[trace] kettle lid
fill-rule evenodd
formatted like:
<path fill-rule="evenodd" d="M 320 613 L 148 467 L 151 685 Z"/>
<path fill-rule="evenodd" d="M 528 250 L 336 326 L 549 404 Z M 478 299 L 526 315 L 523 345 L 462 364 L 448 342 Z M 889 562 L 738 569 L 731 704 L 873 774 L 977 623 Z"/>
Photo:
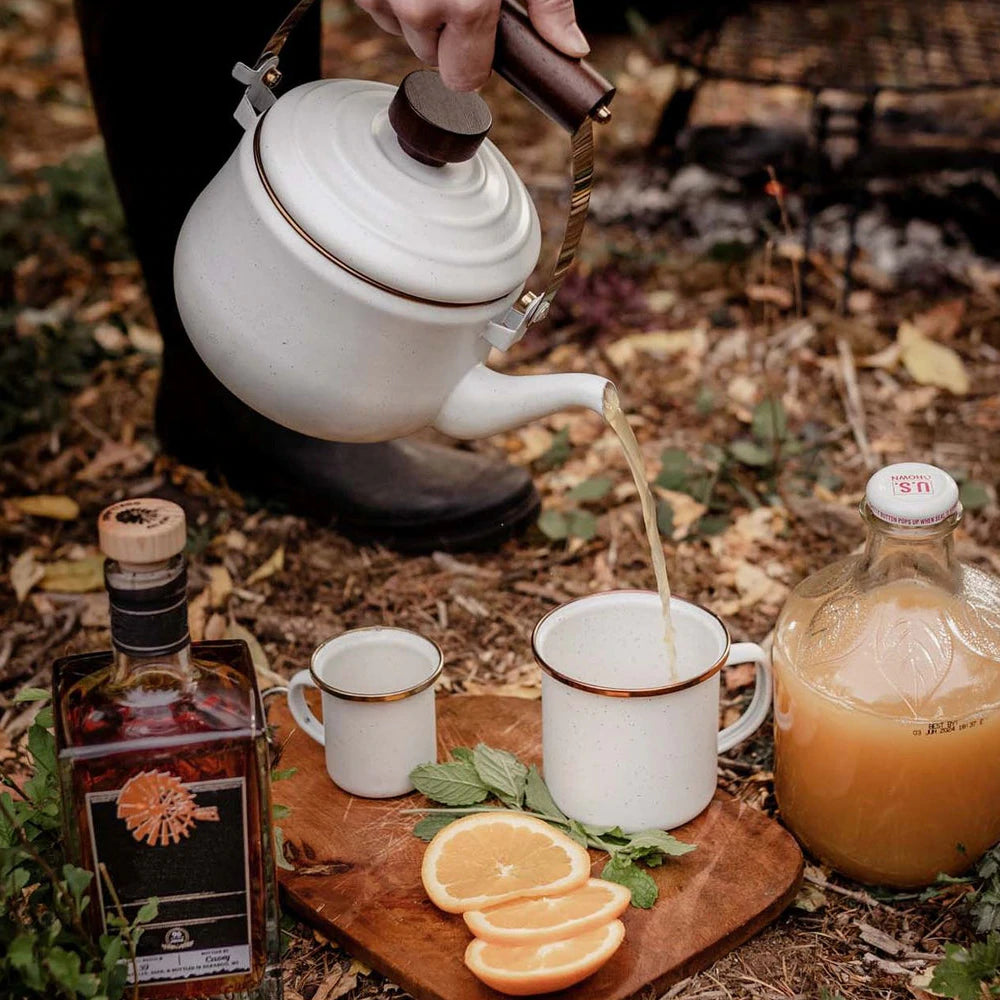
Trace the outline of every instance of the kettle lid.
<path fill-rule="evenodd" d="M 536 263 L 540 246 L 539 222 L 530 198 L 511 165 L 485 136 L 490 126 L 489 110 L 477 95 L 458 95 L 445 90 L 436 73 L 422 71 L 409 75 L 398 90 L 386 84 L 349 80 L 320 80 L 294 88 L 279 99 L 260 120 L 255 138 L 257 169 L 272 201 L 301 234 L 352 272 L 403 295 L 444 304 L 478 304 L 500 300 L 521 287 Z"/>

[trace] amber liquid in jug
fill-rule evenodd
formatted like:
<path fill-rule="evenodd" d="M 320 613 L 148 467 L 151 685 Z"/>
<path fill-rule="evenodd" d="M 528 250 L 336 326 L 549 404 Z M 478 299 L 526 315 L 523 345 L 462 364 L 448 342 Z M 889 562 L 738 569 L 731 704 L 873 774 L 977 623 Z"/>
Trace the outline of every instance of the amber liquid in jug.
<path fill-rule="evenodd" d="M 961 516 L 957 488 L 950 476 L 931 466 L 906 462 L 873 475 L 862 512 L 870 531 L 864 553 L 838 562 L 804 581 L 793 591 L 777 622 L 773 652 L 775 680 L 775 785 L 782 818 L 815 857 L 861 882 L 906 887 L 928 884 L 940 873 L 957 874 L 969 868 L 1000 836 L 1000 581 L 955 559 L 952 533 Z"/>

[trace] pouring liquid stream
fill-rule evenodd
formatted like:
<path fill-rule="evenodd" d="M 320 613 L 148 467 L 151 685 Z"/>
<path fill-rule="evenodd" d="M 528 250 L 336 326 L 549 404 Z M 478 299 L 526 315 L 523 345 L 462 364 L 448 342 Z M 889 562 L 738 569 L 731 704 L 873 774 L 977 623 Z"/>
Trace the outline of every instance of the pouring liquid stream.
<path fill-rule="evenodd" d="M 670 611 L 670 587 L 664 554 L 657 523 L 656 506 L 646 476 L 644 464 L 635 435 L 628 423 L 615 387 L 609 383 L 604 391 L 603 412 L 605 419 L 617 435 L 637 488 L 655 577 L 663 611 L 665 649 L 669 683 L 677 680 L 675 634 Z"/>

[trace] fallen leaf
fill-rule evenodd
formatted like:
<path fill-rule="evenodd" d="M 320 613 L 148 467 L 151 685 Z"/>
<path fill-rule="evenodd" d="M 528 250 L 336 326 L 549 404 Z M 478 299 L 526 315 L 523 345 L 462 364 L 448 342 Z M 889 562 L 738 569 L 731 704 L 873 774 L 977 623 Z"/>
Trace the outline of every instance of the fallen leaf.
<path fill-rule="evenodd" d="M 109 598 L 106 592 L 85 594 L 81 599 L 81 608 L 80 623 L 82 627 L 101 628 L 107 627 L 109 622 Z"/>
<path fill-rule="evenodd" d="M 914 324 L 905 321 L 900 324 L 897 333 L 897 340 L 901 347 L 901 359 L 906 369 L 916 382 L 922 385 L 931 385 L 946 389 L 957 395 L 965 395 L 969 392 L 970 381 L 963 362 L 955 351 L 924 336 Z"/>
<path fill-rule="evenodd" d="M 104 555 L 89 555 L 76 560 L 63 560 L 50 563 L 44 565 L 44 572 L 39 585 L 44 591 L 68 593 L 83 593 L 101 590 L 104 586 Z"/>
<path fill-rule="evenodd" d="M 675 305 L 678 299 L 677 292 L 670 290 L 655 290 L 646 294 L 646 304 L 650 311 L 656 313 L 660 313 L 668 311 Z"/>
<path fill-rule="evenodd" d="M 159 355 L 163 353 L 163 340 L 158 331 L 135 324 L 128 327 L 128 340 L 136 350 L 145 353 Z"/>
<path fill-rule="evenodd" d="M 704 332 L 695 328 L 678 331 L 653 331 L 628 335 L 620 338 L 607 346 L 605 350 L 608 357 L 618 368 L 623 367 L 640 353 L 662 360 L 690 350 L 699 346 L 699 339 L 704 340 Z"/>
<path fill-rule="evenodd" d="M 893 342 L 878 352 L 862 356 L 856 359 L 857 367 L 870 368 L 877 368 L 889 371 L 894 370 L 900 361 L 901 347 L 898 342 Z"/>
<path fill-rule="evenodd" d="M 761 302 L 771 304 L 780 309 L 790 309 L 794 303 L 793 295 L 789 290 L 779 286 L 763 284 L 754 284 L 747 286 L 746 293 L 749 300 L 753 302 Z"/>
<path fill-rule="evenodd" d="M 35 550 L 30 548 L 19 555 L 13 562 L 10 572 L 10 580 L 18 602 L 22 603 L 32 589 L 45 575 L 45 568 L 36 562 L 34 555 Z"/>
<path fill-rule="evenodd" d="M 902 390 L 892 395 L 893 405 L 903 413 L 913 413 L 924 410 L 932 403 L 939 393 L 938 387 L 931 385 L 924 385 L 912 389 Z"/>
<path fill-rule="evenodd" d="M 94 327 L 92 334 L 93 338 L 102 349 L 109 353 L 116 353 L 124 350 L 128 343 L 128 339 L 119 327 L 107 322 L 103 322 Z"/>
<path fill-rule="evenodd" d="M 193 642 L 203 641 L 208 618 L 210 597 L 210 587 L 206 588 L 190 600 L 188 606 L 188 617 L 189 631 Z"/>
<path fill-rule="evenodd" d="M 965 302 L 961 298 L 939 303 L 926 312 L 915 316 L 913 322 L 916 327 L 927 337 L 940 340 L 951 340 L 958 331 L 965 313 Z"/>
<path fill-rule="evenodd" d="M 286 679 L 271 669 L 267 655 L 257 638 L 243 625 L 231 619 L 228 624 L 225 634 L 225 638 L 242 640 L 247 644 L 256 673 L 259 679 L 266 682 L 260 685 L 262 689 L 287 683 Z"/>
<path fill-rule="evenodd" d="M 510 450 L 511 459 L 517 464 L 525 465 L 530 464 L 546 453 L 552 442 L 552 432 L 537 424 L 532 424 L 521 429 L 513 438 L 512 443 L 517 446 Z"/>
<path fill-rule="evenodd" d="M 23 514 L 65 521 L 75 520 L 79 514 L 79 506 L 74 500 L 66 496 L 50 495 L 39 495 L 11 499 L 11 501 Z"/>
<path fill-rule="evenodd" d="M 750 686 L 756 681 L 756 665 L 748 663 L 727 667 L 724 672 L 724 683 L 726 691 L 730 693 L 741 690 Z"/>
<path fill-rule="evenodd" d="M 227 624 L 226 619 L 222 614 L 215 612 L 211 616 L 205 626 L 204 635 L 204 640 L 218 640 L 226 637 L 227 629 Z"/>
<path fill-rule="evenodd" d="M 819 887 L 809 883 L 803 882 L 795 899 L 792 904 L 795 909 L 810 913 L 818 911 L 826 906 L 828 901 L 826 895 Z"/>
<path fill-rule="evenodd" d="M 283 545 L 279 545 L 268 559 L 255 570 L 246 580 L 246 585 L 250 585 L 268 578 L 272 576 L 283 568 L 284 564 L 284 549 Z"/>
<path fill-rule="evenodd" d="M 143 442 L 134 442 L 129 444 L 113 441 L 106 441 L 102 445 L 97 454 L 87 465 L 76 474 L 77 479 L 83 481 L 97 481 L 112 470 L 119 469 L 123 474 L 128 475 L 139 471 L 152 461 L 152 453 Z"/>
<path fill-rule="evenodd" d="M 671 540 L 679 541 L 687 537 L 692 527 L 707 511 L 707 507 L 687 494 L 667 489 L 654 485 L 653 490 L 660 499 L 668 503 L 673 513 Z"/>
<path fill-rule="evenodd" d="M 742 406 L 752 406 L 756 404 L 760 395 L 758 383 L 746 376 L 738 375 L 729 382 L 726 391 L 728 397 L 734 402 Z"/>
<path fill-rule="evenodd" d="M 233 589 L 233 581 L 227 568 L 222 565 L 211 565 L 206 568 L 209 576 L 208 594 L 210 607 L 222 608 Z"/>

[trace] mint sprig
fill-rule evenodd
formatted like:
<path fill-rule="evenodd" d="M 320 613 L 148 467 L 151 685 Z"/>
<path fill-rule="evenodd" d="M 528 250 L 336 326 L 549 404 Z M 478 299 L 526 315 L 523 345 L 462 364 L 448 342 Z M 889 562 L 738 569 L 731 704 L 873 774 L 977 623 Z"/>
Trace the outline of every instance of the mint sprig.
<path fill-rule="evenodd" d="M 618 827 L 588 825 L 568 817 L 559 809 L 536 766 L 526 765 L 510 752 L 480 743 L 474 748 L 457 747 L 451 751 L 452 761 L 421 764 L 410 773 L 414 786 L 429 799 L 446 807 L 404 810 L 425 815 L 414 827 L 415 835 L 426 841 L 458 817 L 485 811 L 517 811 L 546 821 L 585 847 L 602 850 L 611 855 L 600 877 L 625 885 L 632 893 L 632 905 L 641 908 L 651 908 L 659 895 L 655 880 L 640 866 L 657 867 L 668 858 L 683 855 L 695 849 L 695 845 L 681 842 L 665 831 L 652 828 L 627 835 Z"/>

